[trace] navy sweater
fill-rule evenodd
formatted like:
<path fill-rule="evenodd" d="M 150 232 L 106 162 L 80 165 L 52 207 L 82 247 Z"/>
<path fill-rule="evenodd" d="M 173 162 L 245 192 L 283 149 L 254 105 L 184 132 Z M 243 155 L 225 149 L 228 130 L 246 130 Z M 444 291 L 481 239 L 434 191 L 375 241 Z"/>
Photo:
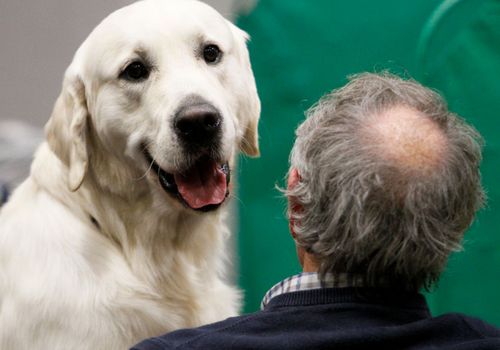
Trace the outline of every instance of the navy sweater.
<path fill-rule="evenodd" d="M 176 331 L 159 337 L 146 340 L 135 346 L 132 350 L 200 349 L 277 349 L 398 349 L 452 349 L 456 350 L 483 349 L 500 350 L 500 330 L 477 319 L 456 313 L 452 313 L 436 317 L 431 316 L 424 298 L 421 294 L 390 292 L 386 290 L 363 288 L 334 288 L 303 291 L 288 293 L 274 297 L 263 311 L 229 319 L 216 323 L 197 328 Z"/>

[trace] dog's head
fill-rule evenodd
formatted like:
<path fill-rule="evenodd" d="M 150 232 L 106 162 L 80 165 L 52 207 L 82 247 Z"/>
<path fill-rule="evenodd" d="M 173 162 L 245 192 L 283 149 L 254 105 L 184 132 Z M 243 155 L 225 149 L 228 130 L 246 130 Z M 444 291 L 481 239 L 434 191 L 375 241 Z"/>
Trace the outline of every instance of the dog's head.
<path fill-rule="evenodd" d="M 205 4 L 190 0 L 144 0 L 114 12 L 96 27 L 79 49 L 66 72 L 62 91 L 46 128 L 48 142 L 51 148 L 68 167 L 68 186 L 75 192 L 90 173 L 101 186 L 118 193 L 132 191 L 134 186 L 152 189 L 169 201 L 173 199 L 193 209 L 206 210 L 217 208 L 224 200 L 229 192 L 230 171 L 237 148 L 251 156 L 258 156 L 257 124 L 260 112 L 260 105 L 246 47 L 247 35 Z"/>

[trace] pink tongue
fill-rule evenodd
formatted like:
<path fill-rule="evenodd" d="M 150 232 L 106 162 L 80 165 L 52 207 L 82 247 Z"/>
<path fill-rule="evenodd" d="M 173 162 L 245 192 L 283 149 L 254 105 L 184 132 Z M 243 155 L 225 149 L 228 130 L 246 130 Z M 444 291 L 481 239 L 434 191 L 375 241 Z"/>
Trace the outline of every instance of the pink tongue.
<path fill-rule="evenodd" d="M 174 177 L 180 194 L 188 205 L 195 210 L 209 205 L 216 205 L 222 203 L 226 196 L 227 187 L 226 180 L 226 175 L 214 161 L 209 159 L 204 159 L 199 161 L 191 168 L 182 174 L 175 174 Z"/>

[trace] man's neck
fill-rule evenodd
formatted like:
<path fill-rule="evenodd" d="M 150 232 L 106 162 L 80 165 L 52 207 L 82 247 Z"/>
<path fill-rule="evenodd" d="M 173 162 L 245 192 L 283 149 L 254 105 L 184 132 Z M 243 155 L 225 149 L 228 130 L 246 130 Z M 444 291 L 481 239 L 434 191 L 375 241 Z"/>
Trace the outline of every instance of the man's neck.
<path fill-rule="evenodd" d="M 306 252 L 305 251 L 303 255 L 302 264 L 303 272 L 318 272 L 319 270 L 319 265 L 314 257 L 310 254 Z"/>

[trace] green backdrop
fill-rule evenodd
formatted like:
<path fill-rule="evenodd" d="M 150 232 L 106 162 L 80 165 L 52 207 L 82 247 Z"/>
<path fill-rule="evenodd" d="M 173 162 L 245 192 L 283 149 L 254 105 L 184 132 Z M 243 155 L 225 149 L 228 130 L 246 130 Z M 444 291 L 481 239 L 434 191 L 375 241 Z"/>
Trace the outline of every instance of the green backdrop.
<path fill-rule="evenodd" d="M 338 1 L 326 0 L 261 0 L 251 13 L 239 19 L 238 24 L 252 36 L 249 47 L 262 105 L 262 119 L 259 127 L 262 157 L 258 159 L 241 158 L 239 172 L 240 227 L 239 231 L 240 283 L 245 292 L 245 312 L 256 311 L 266 290 L 283 278 L 300 271 L 289 234 L 285 217 L 285 202 L 274 186 L 282 184 L 288 165 L 288 154 L 293 142 L 294 129 L 304 117 L 304 111 L 326 92 L 345 84 L 347 75 L 364 71 L 378 71 L 387 69 L 402 75 L 414 77 L 442 91 L 450 102 L 451 109 L 462 115 L 476 126 L 486 138 L 485 160 L 482 171 L 490 200 L 488 208 L 481 213 L 476 225 L 466 236 L 465 251 L 454 255 L 440 284 L 428 297 L 433 312 L 463 311 L 500 325 L 500 244 L 498 219 L 500 211 L 499 177 L 500 157 L 498 145 L 500 100 L 500 14 L 498 1 L 469 0 L 468 5 L 461 1 L 421 0 L 417 1 L 387 0 L 383 1 L 363 0 Z"/>

